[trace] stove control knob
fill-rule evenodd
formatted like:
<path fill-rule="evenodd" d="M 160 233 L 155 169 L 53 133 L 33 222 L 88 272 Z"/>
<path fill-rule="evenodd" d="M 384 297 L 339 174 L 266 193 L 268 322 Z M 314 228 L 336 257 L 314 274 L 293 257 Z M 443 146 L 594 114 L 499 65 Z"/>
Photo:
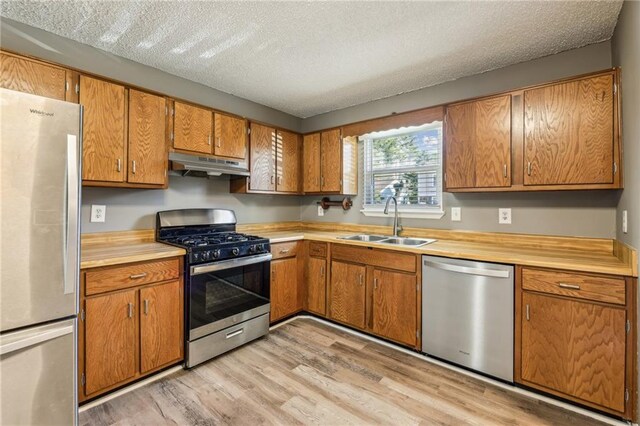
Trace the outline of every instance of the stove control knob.
<path fill-rule="evenodd" d="M 211 251 L 207 251 L 202 253 L 202 260 L 205 261 L 210 260 L 212 257 L 212 253 Z"/>
<path fill-rule="evenodd" d="M 237 247 L 233 247 L 231 251 L 234 256 L 238 256 L 240 252 L 238 248 Z"/>
<path fill-rule="evenodd" d="M 264 249 L 263 244 L 259 244 L 255 245 L 255 251 L 258 252 L 258 253 L 263 251 Z"/>
<path fill-rule="evenodd" d="M 220 257 L 220 251 L 221 250 L 217 249 L 215 250 L 214 250 L 212 254 L 213 254 L 213 258 L 217 258 Z"/>
<path fill-rule="evenodd" d="M 195 261 L 199 261 L 200 259 L 200 253 L 193 253 L 193 260 Z"/>

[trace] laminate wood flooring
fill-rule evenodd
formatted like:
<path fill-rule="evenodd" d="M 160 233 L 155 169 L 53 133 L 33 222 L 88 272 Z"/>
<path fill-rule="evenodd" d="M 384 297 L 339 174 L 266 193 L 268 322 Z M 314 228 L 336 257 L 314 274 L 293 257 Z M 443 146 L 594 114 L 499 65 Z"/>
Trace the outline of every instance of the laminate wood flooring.
<path fill-rule="evenodd" d="M 418 358 L 310 319 L 299 318 L 272 331 L 268 336 L 187 371 L 180 371 L 85 411 L 80 416 L 80 425 L 247 425 L 270 424 L 360 425 L 367 424 L 412 425 L 588 425 L 602 424 L 595 420 L 501 388 L 422 360 Z"/>

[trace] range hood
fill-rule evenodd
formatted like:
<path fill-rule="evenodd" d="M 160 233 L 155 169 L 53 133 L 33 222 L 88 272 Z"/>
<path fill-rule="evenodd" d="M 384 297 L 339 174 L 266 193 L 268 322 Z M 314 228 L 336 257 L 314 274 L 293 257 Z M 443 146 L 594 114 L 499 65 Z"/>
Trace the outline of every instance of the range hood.
<path fill-rule="evenodd" d="M 186 154 L 183 153 L 169 152 L 169 159 L 172 164 L 171 170 L 181 171 L 183 175 L 208 176 L 219 176 L 224 174 L 229 175 L 250 176 L 248 165 L 246 160 L 230 160 L 217 158 Z"/>

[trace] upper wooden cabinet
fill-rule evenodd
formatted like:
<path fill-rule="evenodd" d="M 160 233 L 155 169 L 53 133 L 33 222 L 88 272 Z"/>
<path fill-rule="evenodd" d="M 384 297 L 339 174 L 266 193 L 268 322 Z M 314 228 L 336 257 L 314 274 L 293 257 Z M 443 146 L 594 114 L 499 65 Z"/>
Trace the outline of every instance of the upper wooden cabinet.
<path fill-rule="evenodd" d="M 214 155 L 218 156 L 245 159 L 247 152 L 247 135 L 246 120 L 228 115 L 217 113 L 214 114 L 214 134 L 215 138 Z"/>
<path fill-rule="evenodd" d="M 192 105 L 176 101 L 174 107 L 174 121 L 173 148 L 180 150 L 213 155 L 212 135 L 213 113 L 209 110 Z"/>
<path fill-rule="evenodd" d="M 80 79 L 80 88 L 79 99 L 84 108 L 83 121 L 83 158 L 82 177 L 83 181 L 124 182 L 126 174 L 126 113 L 126 95 L 124 86 L 82 75 Z"/>
<path fill-rule="evenodd" d="M 349 195 L 357 195 L 357 138 L 342 138 L 340 129 L 335 129 L 318 133 L 305 135 L 303 142 L 303 193 L 335 193 Z"/>
<path fill-rule="evenodd" d="M 445 190 L 454 192 L 569 190 L 574 189 L 622 189 L 622 152 L 619 137 L 619 94 L 617 88 L 619 70 L 613 69 L 589 75 L 514 91 L 507 94 L 449 105 L 446 112 L 444 149 Z"/>
<path fill-rule="evenodd" d="M 252 122 L 250 126 L 249 146 L 250 168 L 250 178 L 233 178 L 230 184 L 231 192 L 250 193 L 267 193 L 300 194 L 301 140 L 301 136 L 295 133 Z"/>
<path fill-rule="evenodd" d="M 83 123 L 83 169 L 82 176 L 84 185 L 125 187 L 158 188 L 165 187 L 167 183 L 168 151 L 166 140 L 166 102 L 163 97 L 132 89 L 109 82 L 82 75 L 80 79 L 79 101 L 84 106 Z"/>
<path fill-rule="evenodd" d="M 129 93 L 128 142 L 128 157 L 129 161 L 128 174 L 128 182 L 135 183 L 165 185 L 167 177 L 168 147 L 166 143 L 166 100 L 162 97 L 131 89 Z"/>
<path fill-rule="evenodd" d="M 550 85 L 524 91 L 524 159 L 526 172 L 524 178 L 524 185 L 557 185 L 610 184 L 614 183 L 614 155 L 615 137 L 614 114 L 614 74 L 606 74 L 563 83 Z"/>
<path fill-rule="evenodd" d="M 0 87 L 8 89 L 56 99 L 77 102 L 77 95 L 74 89 L 76 73 L 66 69 L 4 52 L 0 52 Z"/>
<path fill-rule="evenodd" d="M 447 108 L 446 123 L 446 129 L 445 180 L 447 189 L 460 188 L 485 188 L 510 186 L 511 140 L 511 95 L 506 95 L 462 104 L 454 105 Z"/>

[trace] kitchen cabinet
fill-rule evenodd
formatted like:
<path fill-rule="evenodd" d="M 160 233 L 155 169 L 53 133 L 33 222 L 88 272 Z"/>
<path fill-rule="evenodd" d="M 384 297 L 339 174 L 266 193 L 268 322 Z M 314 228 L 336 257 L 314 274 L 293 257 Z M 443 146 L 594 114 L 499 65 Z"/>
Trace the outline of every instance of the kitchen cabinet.
<path fill-rule="evenodd" d="M 331 286 L 329 300 L 329 318 L 336 320 L 341 322 L 361 329 L 365 329 L 366 297 L 365 279 L 366 277 L 366 267 L 361 265 L 332 260 L 331 265 Z"/>
<path fill-rule="evenodd" d="M 299 312 L 302 308 L 301 268 L 298 261 L 299 242 L 293 242 L 279 243 L 271 245 L 271 251 L 273 258 L 271 262 L 271 276 L 270 287 L 271 313 L 270 318 L 271 322 L 279 320 Z"/>
<path fill-rule="evenodd" d="M 416 344 L 417 318 L 417 279 L 415 274 L 411 274 L 380 269 L 373 269 L 374 283 L 372 301 L 372 323 L 371 327 L 373 332 L 399 342 L 412 346 Z"/>
<path fill-rule="evenodd" d="M 524 158 L 525 166 L 524 185 L 560 185 L 613 184 L 616 159 L 614 159 L 615 132 L 614 119 L 614 74 L 608 73 L 587 78 L 530 89 L 524 91 Z"/>
<path fill-rule="evenodd" d="M 300 186 L 301 139 L 299 134 L 252 122 L 250 128 L 249 144 L 250 148 L 250 177 L 232 178 L 230 185 L 231 192 L 240 193 L 265 193 L 300 194 Z"/>
<path fill-rule="evenodd" d="M 447 189 L 462 188 L 476 188 L 507 187 L 511 186 L 510 176 L 511 168 L 511 95 L 506 95 L 453 105 L 447 107 L 445 133 L 445 181 Z"/>
<path fill-rule="evenodd" d="M 326 315 L 327 266 L 327 243 L 315 242 L 309 242 L 309 257 L 307 261 L 306 288 L 306 299 L 305 310 L 322 316 Z"/>
<path fill-rule="evenodd" d="M 121 183 L 125 181 L 126 171 L 126 95 L 124 86 L 82 75 L 80 79 L 80 85 L 79 102 L 84 106 L 83 121 L 83 159 L 82 176 L 83 182 L 92 181 Z"/>
<path fill-rule="evenodd" d="M 78 353 L 79 401 L 86 401 L 173 364 L 177 364 L 183 359 L 184 341 L 184 303 L 182 269 L 183 257 L 81 270 L 80 309 L 78 328 Z"/>
<path fill-rule="evenodd" d="M 0 51 L 0 87 L 55 99 L 73 102 L 77 102 L 77 95 L 73 88 L 76 82 L 77 74 L 70 70 L 43 62 Z"/>
<path fill-rule="evenodd" d="M 308 193 L 329 193 L 351 195 L 357 195 L 357 138 L 342 138 L 340 129 L 333 129 L 317 133 L 305 135 L 303 141 L 303 192 Z"/>
<path fill-rule="evenodd" d="M 174 149 L 185 151 L 213 155 L 212 136 L 212 127 L 213 115 L 210 110 L 181 102 L 176 101 L 174 105 L 173 144 Z"/>
<path fill-rule="evenodd" d="M 246 120 L 236 117 L 219 113 L 214 113 L 214 134 L 215 138 L 214 155 L 218 156 L 242 159 L 246 158 L 247 150 L 247 135 Z"/>
<path fill-rule="evenodd" d="M 628 296 L 633 292 L 631 280 L 625 285 L 624 277 L 614 277 L 530 268 L 519 268 L 516 287 L 520 313 L 516 328 L 516 381 L 527 386 L 553 394 L 610 413 L 629 418 L 631 408 L 630 395 L 634 395 L 635 384 L 634 365 L 635 349 L 634 338 L 635 316 Z M 619 283 L 624 288 L 621 295 Z"/>

